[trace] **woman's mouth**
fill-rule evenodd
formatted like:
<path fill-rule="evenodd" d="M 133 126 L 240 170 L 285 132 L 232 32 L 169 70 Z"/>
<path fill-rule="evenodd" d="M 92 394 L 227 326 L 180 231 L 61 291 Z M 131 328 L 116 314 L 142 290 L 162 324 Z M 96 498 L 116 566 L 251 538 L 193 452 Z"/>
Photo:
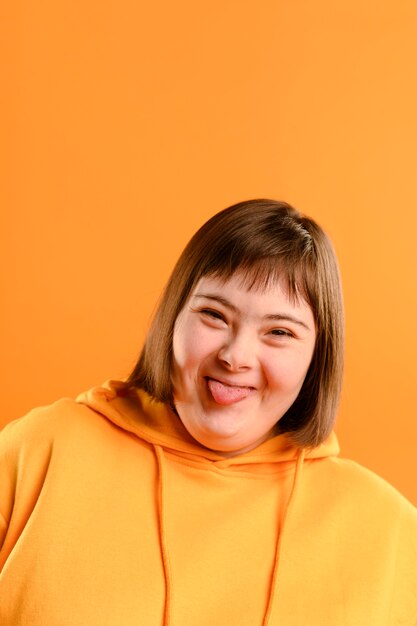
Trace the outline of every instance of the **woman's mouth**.
<path fill-rule="evenodd" d="M 207 384 L 212 397 L 216 403 L 225 406 L 233 404 L 242 400 L 249 396 L 249 394 L 253 391 L 253 387 L 247 386 L 232 385 L 212 378 L 207 378 Z"/>

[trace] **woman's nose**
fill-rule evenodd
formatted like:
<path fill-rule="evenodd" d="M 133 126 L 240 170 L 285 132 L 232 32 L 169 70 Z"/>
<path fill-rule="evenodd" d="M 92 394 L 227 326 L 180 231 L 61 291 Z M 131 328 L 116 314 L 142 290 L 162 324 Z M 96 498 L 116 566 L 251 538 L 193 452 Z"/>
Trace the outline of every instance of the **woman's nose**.
<path fill-rule="evenodd" d="M 223 344 L 218 353 L 219 360 L 230 370 L 237 370 L 248 369 L 254 366 L 255 354 L 255 347 L 253 338 L 250 337 L 246 334 L 242 333 L 231 337 Z"/>

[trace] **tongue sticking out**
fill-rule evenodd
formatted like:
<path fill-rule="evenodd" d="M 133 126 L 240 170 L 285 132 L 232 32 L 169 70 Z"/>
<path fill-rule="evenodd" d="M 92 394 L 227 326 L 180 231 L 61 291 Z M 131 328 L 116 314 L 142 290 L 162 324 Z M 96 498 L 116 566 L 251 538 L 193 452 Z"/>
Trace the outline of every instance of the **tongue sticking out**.
<path fill-rule="evenodd" d="M 222 405 L 229 405 L 239 401 L 245 398 L 250 394 L 251 390 L 249 387 L 232 386 L 224 384 L 219 381 L 211 379 L 208 379 L 208 386 L 215 402 Z"/>

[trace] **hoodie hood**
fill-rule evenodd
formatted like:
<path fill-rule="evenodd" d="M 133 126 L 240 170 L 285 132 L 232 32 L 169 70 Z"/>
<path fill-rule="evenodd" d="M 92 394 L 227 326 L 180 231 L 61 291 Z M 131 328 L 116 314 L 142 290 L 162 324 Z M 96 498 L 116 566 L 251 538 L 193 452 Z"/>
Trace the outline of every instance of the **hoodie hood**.
<path fill-rule="evenodd" d="M 94 388 L 77 396 L 77 402 L 84 404 L 104 417 L 118 427 L 135 435 L 154 446 L 159 446 L 168 452 L 184 457 L 211 463 L 224 468 L 240 467 L 248 465 L 295 462 L 301 451 L 286 435 L 278 435 L 266 441 L 254 449 L 243 454 L 227 458 L 212 450 L 203 447 L 191 437 L 178 417 L 170 407 L 153 399 L 145 391 L 130 387 L 122 381 L 109 380 L 100 387 Z M 303 459 L 310 460 L 339 455 L 339 445 L 334 431 L 323 443 L 316 448 L 305 450 Z"/>

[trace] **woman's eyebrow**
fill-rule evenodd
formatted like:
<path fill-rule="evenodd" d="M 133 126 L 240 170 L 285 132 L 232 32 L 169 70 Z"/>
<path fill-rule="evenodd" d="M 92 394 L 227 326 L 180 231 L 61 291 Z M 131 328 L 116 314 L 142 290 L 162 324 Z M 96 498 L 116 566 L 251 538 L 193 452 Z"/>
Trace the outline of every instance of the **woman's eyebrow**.
<path fill-rule="evenodd" d="M 301 326 L 310 332 L 311 329 L 305 322 L 289 313 L 278 313 L 276 314 L 269 314 L 264 316 L 264 319 L 270 321 L 288 321 L 296 324 Z M 219 295 L 215 294 L 198 293 L 191 296 L 197 298 L 203 298 L 216 301 L 233 311 L 237 311 L 237 308 L 229 301 L 225 298 Z"/>
<path fill-rule="evenodd" d="M 220 295 L 214 294 L 197 293 L 192 296 L 193 297 L 199 298 L 203 298 L 216 301 L 220 303 L 233 311 L 237 311 L 237 308 L 229 301 Z"/>

